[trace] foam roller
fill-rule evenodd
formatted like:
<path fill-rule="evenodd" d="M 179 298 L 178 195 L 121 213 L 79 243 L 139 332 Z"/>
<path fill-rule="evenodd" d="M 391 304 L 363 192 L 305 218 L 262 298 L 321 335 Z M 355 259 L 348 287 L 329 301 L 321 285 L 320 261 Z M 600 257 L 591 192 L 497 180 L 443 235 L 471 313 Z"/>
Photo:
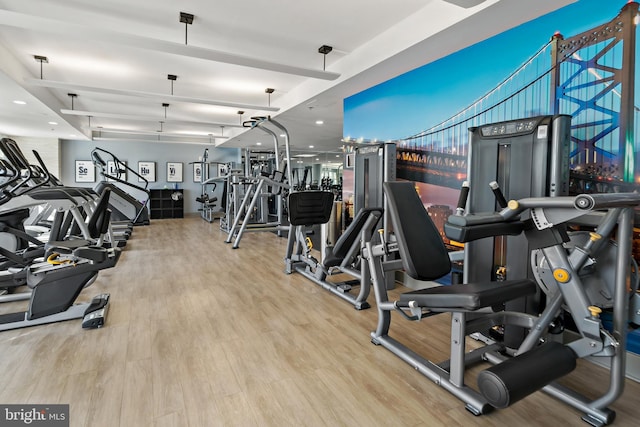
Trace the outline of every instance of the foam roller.
<path fill-rule="evenodd" d="M 557 342 L 549 342 L 483 371 L 478 376 L 478 387 L 480 391 L 490 404 L 497 408 L 504 408 L 529 395 L 557 379 L 575 370 L 577 357 L 571 348 Z"/>

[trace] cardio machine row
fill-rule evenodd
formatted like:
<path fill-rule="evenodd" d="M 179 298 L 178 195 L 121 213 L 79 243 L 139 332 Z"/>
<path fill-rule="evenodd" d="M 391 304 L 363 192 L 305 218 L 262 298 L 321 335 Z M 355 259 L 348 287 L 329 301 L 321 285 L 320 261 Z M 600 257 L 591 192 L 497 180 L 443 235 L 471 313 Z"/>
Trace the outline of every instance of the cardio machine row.
<path fill-rule="evenodd" d="M 111 191 L 107 189 L 99 194 L 88 188 L 66 187 L 50 173 L 38 153 L 33 151 L 39 165 L 30 164 L 14 140 L 3 138 L 0 142 L 0 303 L 27 301 L 27 310 L 0 315 L 0 331 L 81 318 L 83 329 L 103 327 L 108 310 L 110 295 L 105 293 L 97 295 L 87 302 L 77 302 L 81 292 L 95 281 L 99 271 L 116 266 L 129 233 L 129 226 L 121 225 L 120 240 L 114 236 L 109 205 Z"/>

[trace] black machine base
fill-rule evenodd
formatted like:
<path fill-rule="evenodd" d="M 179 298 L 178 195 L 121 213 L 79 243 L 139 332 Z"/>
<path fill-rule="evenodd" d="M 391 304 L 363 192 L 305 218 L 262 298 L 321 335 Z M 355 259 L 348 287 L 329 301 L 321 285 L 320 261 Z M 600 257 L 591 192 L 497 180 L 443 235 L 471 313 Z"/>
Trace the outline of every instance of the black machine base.
<path fill-rule="evenodd" d="M 91 329 L 100 328 L 104 325 L 106 316 L 108 311 L 108 305 L 110 294 L 100 294 L 93 298 L 90 305 L 86 310 L 83 318 L 82 327 L 84 329 Z"/>

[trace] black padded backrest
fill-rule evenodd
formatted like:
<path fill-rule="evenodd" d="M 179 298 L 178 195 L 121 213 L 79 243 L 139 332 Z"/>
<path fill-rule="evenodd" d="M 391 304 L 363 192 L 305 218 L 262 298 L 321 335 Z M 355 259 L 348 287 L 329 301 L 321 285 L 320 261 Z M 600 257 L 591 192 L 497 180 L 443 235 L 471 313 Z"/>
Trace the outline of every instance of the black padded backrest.
<path fill-rule="evenodd" d="M 290 224 L 294 226 L 303 225 L 308 225 L 323 224 L 328 222 L 330 217 L 333 206 L 334 196 L 332 192 L 318 191 L 305 191 L 303 192 L 294 192 L 289 194 L 288 202 L 289 212 L 289 218 Z"/>
<path fill-rule="evenodd" d="M 391 217 L 404 269 L 409 276 L 417 280 L 435 280 L 449 273 L 451 269 L 451 263 L 440 234 L 430 218 L 412 183 L 408 182 L 384 182 L 383 187 L 388 200 L 388 212 Z"/>
<path fill-rule="evenodd" d="M 91 238 L 96 239 L 106 232 L 110 218 L 110 211 L 108 211 L 110 194 L 111 190 L 109 188 L 105 188 L 102 193 L 91 216 L 87 225 L 90 233 Z"/>
<path fill-rule="evenodd" d="M 347 255 L 355 240 L 360 239 L 360 235 L 365 224 L 369 217 L 372 215 L 378 219 L 382 216 L 383 208 L 362 208 L 357 214 L 349 226 L 341 235 L 332 249 L 332 256 L 338 258 L 343 258 Z M 372 222 L 372 227 L 375 227 L 378 221 Z"/>

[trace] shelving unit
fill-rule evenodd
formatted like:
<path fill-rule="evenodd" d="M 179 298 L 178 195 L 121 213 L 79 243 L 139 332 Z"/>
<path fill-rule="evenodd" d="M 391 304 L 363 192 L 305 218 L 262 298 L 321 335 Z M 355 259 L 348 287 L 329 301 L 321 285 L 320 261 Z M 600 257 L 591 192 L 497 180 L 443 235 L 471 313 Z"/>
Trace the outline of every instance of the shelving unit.
<path fill-rule="evenodd" d="M 182 218 L 184 217 L 184 195 L 182 189 L 150 189 L 150 215 L 151 219 Z"/>

